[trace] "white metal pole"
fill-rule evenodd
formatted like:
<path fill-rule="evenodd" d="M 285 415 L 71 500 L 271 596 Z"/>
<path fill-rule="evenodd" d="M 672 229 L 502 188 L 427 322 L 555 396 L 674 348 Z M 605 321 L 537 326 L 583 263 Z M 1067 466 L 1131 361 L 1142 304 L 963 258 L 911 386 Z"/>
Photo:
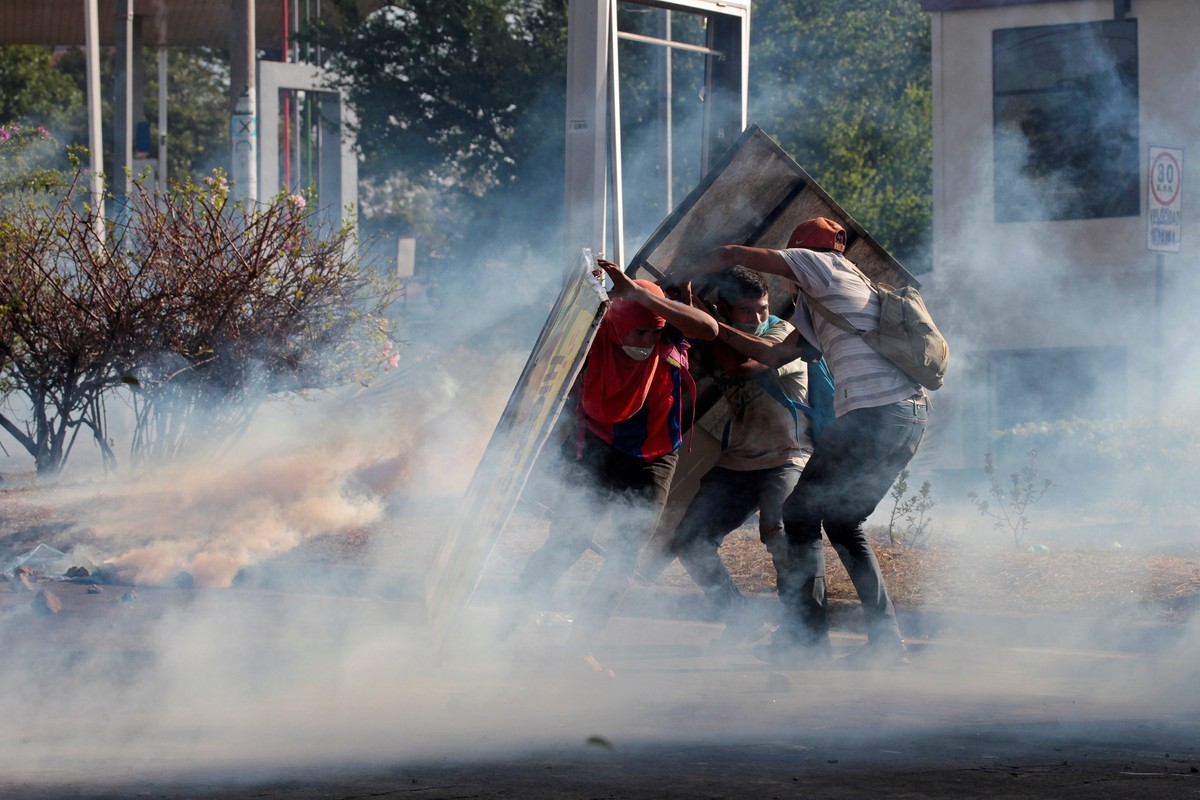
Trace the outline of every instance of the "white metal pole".
<path fill-rule="evenodd" d="M 86 73 L 87 81 L 89 161 L 90 165 L 89 184 L 93 213 L 93 223 L 96 236 L 103 242 L 105 234 L 104 221 L 104 192 L 102 168 L 101 102 L 99 72 L 98 0 L 84 0 Z"/>
<path fill-rule="evenodd" d="M 594 252 L 603 250 L 606 242 L 605 210 L 607 109 L 608 105 L 607 75 L 607 57 L 609 50 L 609 0 L 577 0 L 568 4 L 568 35 L 566 147 L 566 225 L 564 266 L 569 268 L 577 263 L 577 256 L 581 248 L 591 248 Z"/>
<path fill-rule="evenodd" d="M 134 40 L 134 0 L 118 0 L 116 19 L 118 46 L 117 51 L 118 65 L 116 110 L 119 121 L 116 131 L 116 144 L 114 156 L 114 169 L 119 171 L 115 183 L 126 204 L 132 191 L 133 163 L 133 126 L 134 90 Z"/>
<path fill-rule="evenodd" d="M 673 76 L 672 47 L 668 45 L 665 49 L 665 91 L 666 95 L 665 126 L 666 209 L 668 213 L 674 209 L 673 194 Z M 665 12 L 665 37 L 668 42 L 672 41 L 672 12 L 668 8 Z"/>
<path fill-rule="evenodd" d="M 609 258 L 624 269 L 624 252 L 623 173 L 618 52 L 617 2 L 611 2 L 610 7 L 609 63 L 608 67 L 611 157 L 611 178 L 613 190 L 613 252 Z"/>
<path fill-rule="evenodd" d="M 168 52 L 166 46 L 160 46 L 158 50 L 158 162 L 159 190 L 165 194 L 168 184 L 168 170 L 167 166 L 168 148 Z"/>
<path fill-rule="evenodd" d="M 258 199 L 257 116 L 255 0 L 230 0 L 231 16 L 230 36 L 231 46 L 231 89 L 235 98 L 231 122 L 232 159 L 230 174 L 232 185 L 231 194 L 234 199 L 252 202 Z"/>

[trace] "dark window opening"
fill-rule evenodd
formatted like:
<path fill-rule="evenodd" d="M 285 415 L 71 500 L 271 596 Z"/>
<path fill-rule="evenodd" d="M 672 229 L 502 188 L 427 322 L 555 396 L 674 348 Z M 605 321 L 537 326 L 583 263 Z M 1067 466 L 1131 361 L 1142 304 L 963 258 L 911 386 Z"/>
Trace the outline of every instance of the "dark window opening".
<path fill-rule="evenodd" d="M 1081 418 L 1100 419 L 1123 413 L 1125 406 L 1125 352 L 1123 348 L 1107 347 L 1083 347 L 1001 351 L 990 351 L 984 358 L 990 397 L 989 430 L 1001 430 L 1024 424 Z"/>
<path fill-rule="evenodd" d="M 995 217 L 997 222 L 1086 219 L 1140 215 L 1137 20 L 1129 20 L 1006 29 L 993 31 Z"/>

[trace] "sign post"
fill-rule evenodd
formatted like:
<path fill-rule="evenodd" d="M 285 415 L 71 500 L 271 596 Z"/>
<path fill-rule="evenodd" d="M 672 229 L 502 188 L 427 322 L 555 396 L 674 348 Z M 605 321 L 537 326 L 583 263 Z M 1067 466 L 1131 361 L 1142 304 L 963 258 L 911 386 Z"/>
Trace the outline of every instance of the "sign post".
<path fill-rule="evenodd" d="M 1154 252 L 1180 252 L 1182 236 L 1182 222 L 1181 205 L 1183 170 L 1183 150 L 1174 148 L 1149 147 L 1148 189 L 1148 249 Z"/>
<path fill-rule="evenodd" d="M 1155 254 L 1154 337 L 1153 383 L 1154 387 L 1153 413 L 1156 436 L 1162 437 L 1160 398 L 1162 394 L 1163 329 L 1164 253 L 1181 251 L 1182 232 L 1182 217 L 1181 208 L 1183 169 L 1183 149 L 1150 146 L 1149 150 L 1147 200 L 1147 248 Z M 1156 496 L 1152 505 L 1152 524 L 1157 525 L 1160 502 Z M 1155 486 L 1161 485 L 1159 481 L 1154 481 Z M 1161 452 L 1161 445 L 1154 450 Z"/>

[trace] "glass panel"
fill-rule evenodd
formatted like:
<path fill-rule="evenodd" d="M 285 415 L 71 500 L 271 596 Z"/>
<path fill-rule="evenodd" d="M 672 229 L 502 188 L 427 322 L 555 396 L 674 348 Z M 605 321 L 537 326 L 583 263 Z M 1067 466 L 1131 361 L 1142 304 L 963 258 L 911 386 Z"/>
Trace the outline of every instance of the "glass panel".
<path fill-rule="evenodd" d="M 660 9 L 635 3 L 623 3 L 618 6 L 619 31 L 659 41 L 620 40 L 619 51 L 622 152 L 624 174 L 626 242 L 640 244 L 701 179 L 706 55 L 693 49 L 669 48 L 659 43 L 662 39 L 696 48 L 706 48 L 707 19 L 705 15 Z"/>
<path fill-rule="evenodd" d="M 1137 21 L 1130 20 L 998 30 L 993 33 L 995 209 L 996 222 L 1080 219 L 1139 215 L 1140 211 L 1139 174 Z"/>
<path fill-rule="evenodd" d="M 1028 423 L 1071 419 L 1075 417 L 1099 419 L 1125 413 L 1125 352 L 1122 348 L 1100 347 L 1079 348 L 1053 348 L 1033 350 L 995 351 L 988 354 L 992 399 L 991 430 L 1001 430 Z"/>

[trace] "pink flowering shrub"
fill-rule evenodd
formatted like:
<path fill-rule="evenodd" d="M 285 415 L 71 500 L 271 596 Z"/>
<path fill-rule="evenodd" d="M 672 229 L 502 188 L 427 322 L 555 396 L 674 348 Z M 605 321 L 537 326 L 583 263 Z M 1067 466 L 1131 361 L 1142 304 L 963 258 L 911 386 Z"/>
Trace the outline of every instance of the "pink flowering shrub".
<path fill-rule="evenodd" d="M 33 127 L 10 124 L 0 127 L 0 196 L 17 193 L 43 193 L 62 188 L 66 182 L 65 173 L 52 167 L 53 162 L 62 155 L 59 145 L 44 127 Z"/>

